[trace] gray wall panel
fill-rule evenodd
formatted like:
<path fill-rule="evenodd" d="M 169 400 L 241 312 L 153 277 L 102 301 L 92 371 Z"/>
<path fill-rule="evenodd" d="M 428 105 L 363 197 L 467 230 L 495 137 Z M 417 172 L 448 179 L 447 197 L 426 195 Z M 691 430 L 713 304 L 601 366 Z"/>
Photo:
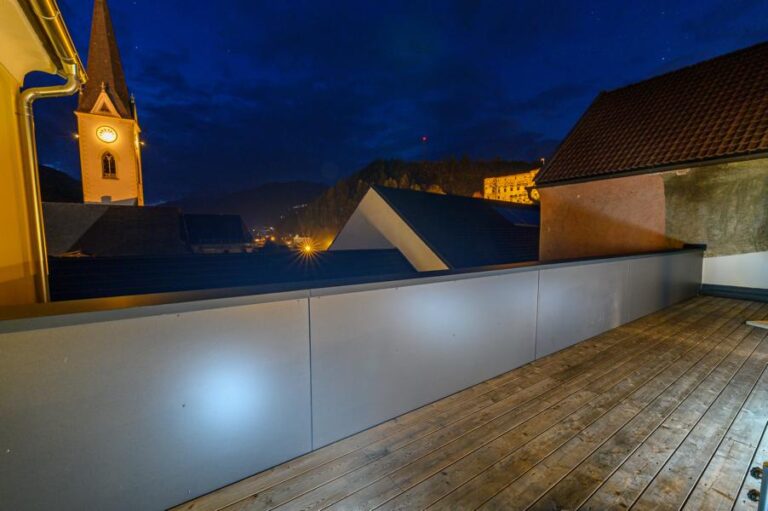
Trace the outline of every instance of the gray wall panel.
<path fill-rule="evenodd" d="M 661 256 L 659 257 L 650 257 L 639 259 L 629 262 L 630 300 L 629 319 L 633 320 L 656 311 L 671 303 L 669 283 L 661 281 L 663 277 L 670 275 L 668 257 Z"/>
<path fill-rule="evenodd" d="M 311 448 L 308 342 L 308 305 L 305 299 L 0 334 L 0 500 L 2 509 L 158 509 L 179 503 L 301 454 Z"/>
<path fill-rule="evenodd" d="M 501 276 L 378 290 L 311 298 L 311 321 L 314 433 L 315 448 L 354 433 L 533 360 L 537 277 L 536 271 Z"/>
<path fill-rule="evenodd" d="M 540 270 L 540 277 L 538 323 L 536 342 L 536 356 L 540 357 L 560 350 L 578 342 L 620 325 L 627 321 L 627 261 L 616 261 L 570 266 Z"/>
<path fill-rule="evenodd" d="M 700 252 L 684 252 L 686 253 L 660 255 L 629 260 L 629 289 L 631 289 L 629 319 L 633 320 L 651 313 L 678 302 L 696 295 L 701 283 L 702 258 Z"/>
<path fill-rule="evenodd" d="M 671 303 L 676 303 L 688 299 L 697 295 L 701 287 L 703 264 L 703 254 L 700 252 L 687 252 L 683 253 L 670 255 L 672 270 L 672 274 L 670 279 L 672 287 L 671 294 Z"/>

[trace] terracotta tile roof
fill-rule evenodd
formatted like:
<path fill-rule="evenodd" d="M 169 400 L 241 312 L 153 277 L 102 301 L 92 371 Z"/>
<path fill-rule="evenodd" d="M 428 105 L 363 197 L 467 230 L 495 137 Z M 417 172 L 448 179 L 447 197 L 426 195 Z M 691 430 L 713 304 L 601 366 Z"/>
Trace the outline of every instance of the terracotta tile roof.
<path fill-rule="evenodd" d="M 547 185 L 574 180 L 593 179 L 625 172 L 651 171 L 660 167 L 768 152 L 768 42 L 757 45 L 599 95 L 536 178 L 537 185 Z"/>

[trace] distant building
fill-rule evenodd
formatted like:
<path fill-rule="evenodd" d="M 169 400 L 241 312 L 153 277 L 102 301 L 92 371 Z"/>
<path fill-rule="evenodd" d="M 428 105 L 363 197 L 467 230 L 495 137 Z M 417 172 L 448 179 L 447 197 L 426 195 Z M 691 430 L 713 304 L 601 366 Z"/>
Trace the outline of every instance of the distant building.
<path fill-rule="evenodd" d="M 205 254 L 218 253 L 235 253 L 252 251 L 255 247 L 253 236 L 249 232 L 242 219 L 239 215 L 227 214 L 183 214 L 184 224 L 186 228 L 186 238 L 193 252 Z"/>
<path fill-rule="evenodd" d="M 484 190 L 483 197 L 486 199 L 512 202 L 522 204 L 534 204 L 538 198 L 538 195 L 534 188 L 534 180 L 539 170 L 538 168 L 505 176 L 484 178 Z"/>
<path fill-rule="evenodd" d="M 539 207 L 458 196 L 446 195 L 377 186 L 373 186 L 366 194 L 329 248 L 330 251 L 397 248 L 418 271 L 443 270 L 536 261 L 538 257 L 539 229 Z"/>
<path fill-rule="evenodd" d="M 140 206 L 144 204 L 141 154 L 140 131 L 135 102 L 129 93 L 106 0 L 95 0 L 87 65 L 89 81 L 82 89 L 76 113 L 77 118 L 83 193 L 84 202 Z"/>
<path fill-rule="evenodd" d="M 542 207 L 541 260 L 553 260 L 674 249 L 686 243 L 707 244 L 702 274 L 704 285 L 768 289 L 768 104 L 766 92 L 768 76 L 768 42 L 757 45 L 599 95 L 536 178 Z"/>
<path fill-rule="evenodd" d="M 44 203 L 46 237 L 49 255 L 55 257 L 113 257 L 164 256 L 188 254 L 207 254 L 248 252 L 254 249 L 253 240 L 239 215 L 184 214 L 176 207 L 133 207 L 102 204 Z"/>

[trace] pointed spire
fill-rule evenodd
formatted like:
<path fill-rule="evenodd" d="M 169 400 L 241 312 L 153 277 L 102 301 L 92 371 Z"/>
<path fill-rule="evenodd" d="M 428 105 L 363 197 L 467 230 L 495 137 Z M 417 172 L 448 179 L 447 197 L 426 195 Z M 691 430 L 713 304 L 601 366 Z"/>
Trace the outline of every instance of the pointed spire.
<path fill-rule="evenodd" d="M 106 0 L 95 0 L 87 65 L 88 80 L 80 97 L 78 111 L 91 111 L 102 90 L 106 91 L 121 117 L 131 118 L 130 99 L 112 23 Z"/>

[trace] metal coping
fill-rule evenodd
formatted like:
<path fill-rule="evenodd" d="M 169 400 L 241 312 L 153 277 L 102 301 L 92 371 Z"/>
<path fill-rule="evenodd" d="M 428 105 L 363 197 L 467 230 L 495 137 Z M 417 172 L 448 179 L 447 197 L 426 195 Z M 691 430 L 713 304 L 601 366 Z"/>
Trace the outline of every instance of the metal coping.
<path fill-rule="evenodd" d="M 5 332 L 149 316 L 308 298 L 346 293 L 497 276 L 516 273 L 646 258 L 694 252 L 703 253 L 705 246 L 694 245 L 679 249 L 627 255 L 593 257 L 560 261 L 521 263 L 435 271 L 412 274 L 347 278 L 238 287 L 86 299 L 26 305 L 0 307 L 0 333 Z"/>

